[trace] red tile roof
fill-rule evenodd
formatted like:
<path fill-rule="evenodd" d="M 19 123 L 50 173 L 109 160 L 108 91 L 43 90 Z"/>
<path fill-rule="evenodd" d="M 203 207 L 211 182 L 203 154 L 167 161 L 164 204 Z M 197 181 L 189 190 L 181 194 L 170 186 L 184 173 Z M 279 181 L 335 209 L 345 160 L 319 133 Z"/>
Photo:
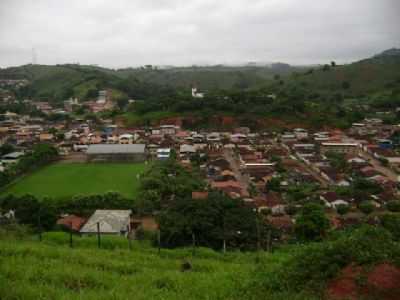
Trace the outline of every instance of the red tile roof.
<path fill-rule="evenodd" d="M 208 192 L 207 192 L 196 191 L 192 192 L 192 199 L 196 199 L 196 200 L 200 199 L 198 200 L 207 199 L 208 197 Z"/>
<path fill-rule="evenodd" d="M 72 229 L 74 231 L 79 231 L 84 224 L 86 223 L 87 219 L 74 215 L 69 215 L 67 216 L 62 218 L 58 220 L 57 219 L 57 224 L 60 225 L 67 227 L 68 229 Z"/>

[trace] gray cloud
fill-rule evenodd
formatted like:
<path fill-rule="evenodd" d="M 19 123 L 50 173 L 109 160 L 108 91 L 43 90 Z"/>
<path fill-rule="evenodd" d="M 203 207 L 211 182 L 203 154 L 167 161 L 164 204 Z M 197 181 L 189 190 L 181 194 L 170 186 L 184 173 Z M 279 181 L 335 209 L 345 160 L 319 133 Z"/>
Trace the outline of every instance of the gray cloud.
<path fill-rule="evenodd" d="M 400 45 L 400 5 L 398 0 L 326 0 L 322 1 L 308 0 L 233 0 L 227 1 L 205 0 L 35 0 L 0 0 L 0 66 L 20 65 L 31 62 L 31 48 L 35 48 L 38 55 L 38 62 L 44 64 L 79 62 L 83 64 L 98 64 L 110 67 L 136 66 L 146 64 L 167 64 L 184 65 L 210 63 L 241 63 L 251 61 L 281 61 L 295 64 L 322 63 L 332 60 L 347 62 L 370 56 L 384 49 Z"/>

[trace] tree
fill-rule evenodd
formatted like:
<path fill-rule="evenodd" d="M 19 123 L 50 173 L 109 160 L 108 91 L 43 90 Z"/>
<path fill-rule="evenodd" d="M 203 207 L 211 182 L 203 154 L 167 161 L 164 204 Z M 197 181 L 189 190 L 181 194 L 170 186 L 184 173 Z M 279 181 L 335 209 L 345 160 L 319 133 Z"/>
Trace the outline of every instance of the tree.
<path fill-rule="evenodd" d="M 324 72 L 329 71 L 330 70 L 330 66 L 327 64 L 325 64 L 322 69 Z"/>
<path fill-rule="evenodd" d="M 289 215 L 291 216 L 295 215 L 298 210 L 296 206 L 294 205 L 289 204 L 289 206 L 288 204 L 285 208 L 285 212 Z"/>
<path fill-rule="evenodd" d="M 117 105 L 120 110 L 124 110 L 127 106 L 129 104 L 129 100 L 127 96 L 122 96 L 117 99 Z"/>
<path fill-rule="evenodd" d="M 234 200 L 219 192 L 215 191 L 210 191 L 207 199 L 197 200 L 190 197 L 186 198 L 176 197 L 170 204 L 167 209 L 160 212 L 157 217 L 160 227 L 161 233 L 162 245 L 166 247 L 175 247 L 192 245 L 194 238 L 196 245 L 210 247 L 216 249 L 220 249 L 224 246 L 232 248 L 251 249 L 255 249 L 259 236 L 261 241 L 261 237 L 266 237 L 264 225 L 256 222 L 261 222 L 257 212 L 255 212 L 240 199 Z"/>
<path fill-rule="evenodd" d="M 350 87 L 350 83 L 347 81 L 343 81 L 342 84 L 342 88 L 345 89 L 349 89 Z"/>
<path fill-rule="evenodd" d="M 344 204 L 340 204 L 336 206 L 336 210 L 338 214 L 342 215 L 342 216 L 349 212 L 350 208 L 349 205 Z"/>
<path fill-rule="evenodd" d="M 11 195 L 9 195 L 0 200 L 0 207 L 4 209 L 11 209 L 15 210 L 15 217 L 20 223 L 29 225 L 36 229 L 47 230 L 51 229 L 55 224 L 57 216 L 56 210 L 53 204 L 54 202 L 47 199 L 39 200 L 32 195 L 25 195 L 18 198 Z"/>
<path fill-rule="evenodd" d="M 335 67 L 336 66 L 336 62 L 335 61 L 331 61 L 331 67 Z"/>
<path fill-rule="evenodd" d="M 267 181 L 265 187 L 267 191 L 271 191 L 280 192 L 281 188 L 280 183 L 281 185 L 281 181 L 279 177 L 274 177 Z"/>
<path fill-rule="evenodd" d="M 2 156 L 12 152 L 15 151 L 15 147 L 13 145 L 9 144 L 4 144 L 0 146 L 0 156 Z"/>
<path fill-rule="evenodd" d="M 140 185 L 140 194 L 138 203 L 140 211 L 151 213 L 168 207 L 176 197 L 185 198 L 191 197 L 192 191 L 199 191 L 204 189 L 205 184 L 199 175 L 195 171 L 190 172 L 180 165 L 175 159 L 170 157 L 167 161 L 159 161 L 153 164 L 150 170 L 142 177 Z"/>
<path fill-rule="evenodd" d="M 295 232 L 298 239 L 302 241 L 317 241 L 323 239 L 326 233 L 329 228 L 329 221 L 325 215 L 323 207 L 317 204 L 312 203 L 304 205 L 299 216 L 296 220 L 295 228 Z"/>
<path fill-rule="evenodd" d="M 389 201 L 386 205 L 388 210 L 392 212 L 400 212 L 400 201 L 398 200 L 393 200 Z"/>
<path fill-rule="evenodd" d="M 325 153 L 325 155 L 329 160 L 332 167 L 341 172 L 346 172 L 347 169 L 349 169 L 349 165 L 348 164 L 345 155 L 342 153 L 332 152 L 329 152 Z"/>
<path fill-rule="evenodd" d="M 85 99 L 93 99 L 97 97 L 98 95 L 98 90 L 96 89 L 90 88 L 92 89 L 87 90 L 85 97 Z"/>
<path fill-rule="evenodd" d="M 380 217 L 381 223 L 384 228 L 391 232 L 394 238 L 398 241 L 400 241 L 400 216 L 393 214 L 385 214 Z"/>
<path fill-rule="evenodd" d="M 364 201 L 360 203 L 358 207 L 359 207 L 360 211 L 367 215 L 373 212 L 375 208 L 375 207 L 373 203 L 369 201 Z"/>

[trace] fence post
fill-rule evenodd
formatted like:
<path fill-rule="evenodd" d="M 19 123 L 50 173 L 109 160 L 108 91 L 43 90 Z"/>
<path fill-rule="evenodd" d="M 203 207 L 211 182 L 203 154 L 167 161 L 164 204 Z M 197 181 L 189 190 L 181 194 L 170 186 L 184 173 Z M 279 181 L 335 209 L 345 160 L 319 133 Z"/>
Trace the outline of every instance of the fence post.
<path fill-rule="evenodd" d="M 129 225 L 127 225 L 127 232 L 128 244 L 129 250 L 132 250 L 132 246 L 131 235 L 129 229 Z"/>
<path fill-rule="evenodd" d="M 157 232 L 158 248 L 158 254 L 160 254 L 161 250 L 161 232 L 159 227 Z"/>
<path fill-rule="evenodd" d="M 98 248 L 102 247 L 101 246 L 101 242 L 100 231 L 100 224 L 101 223 L 97 222 L 97 232 Z"/>
<path fill-rule="evenodd" d="M 42 231 L 41 220 L 40 211 L 39 209 L 38 222 L 39 238 L 40 243 L 42 240 Z"/>
<path fill-rule="evenodd" d="M 70 224 L 70 247 L 73 248 L 73 241 L 72 228 L 73 224 L 72 226 L 72 221 Z"/>
<path fill-rule="evenodd" d="M 196 255 L 195 254 L 196 242 L 195 235 L 192 231 L 192 256 Z"/>

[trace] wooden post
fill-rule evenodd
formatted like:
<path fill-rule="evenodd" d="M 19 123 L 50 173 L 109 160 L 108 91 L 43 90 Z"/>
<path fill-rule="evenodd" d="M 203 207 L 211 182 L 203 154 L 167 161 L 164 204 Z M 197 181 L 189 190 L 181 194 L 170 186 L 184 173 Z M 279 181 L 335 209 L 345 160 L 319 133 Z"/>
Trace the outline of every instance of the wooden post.
<path fill-rule="evenodd" d="M 158 254 L 160 254 L 161 250 L 161 232 L 159 227 L 158 229 L 157 235 L 158 245 Z"/>
<path fill-rule="evenodd" d="M 260 230 L 258 215 L 258 213 L 256 209 L 255 210 L 256 225 L 257 237 L 257 252 L 259 252 L 261 247 Z"/>
<path fill-rule="evenodd" d="M 72 221 L 70 224 L 70 247 L 73 248 L 73 241 L 72 226 Z"/>
<path fill-rule="evenodd" d="M 42 240 L 42 233 L 41 218 L 40 211 L 39 209 L 38 222 L 39 238 L 40 243 Z"/>
<path fill-rule="evenodd" d="M 225 255 L 226 251 L 226 240 L 224 237 L 223 242 L 223 252 Z"/>
<path fill-rule="evenodd" d="M 271 244 L 271 229 L 269 229 L 267 235 L 267 251 L 270 252 L 271 252 L 271 247 L 272 249 Z"/>
<path fill-rule="evenodd" d="M 97 232 L 98 248 L 102 247 L 101 246 L 101 242 L 100 231 L 100 224 L 101 223 L 97 222 Z"/>
<path fill-rule="evenodd" d="M 129 250 L 132 250 L 132 246 L 131 237 L 129 229 L 129 225 L 127 225 L 127 234 L 128 242 Z"/>
<path fill-rule="evenodd" d="M 192 256 L 196 255 L 195 254 L 196 242 L 195 235 L 192 231 Z"/>

